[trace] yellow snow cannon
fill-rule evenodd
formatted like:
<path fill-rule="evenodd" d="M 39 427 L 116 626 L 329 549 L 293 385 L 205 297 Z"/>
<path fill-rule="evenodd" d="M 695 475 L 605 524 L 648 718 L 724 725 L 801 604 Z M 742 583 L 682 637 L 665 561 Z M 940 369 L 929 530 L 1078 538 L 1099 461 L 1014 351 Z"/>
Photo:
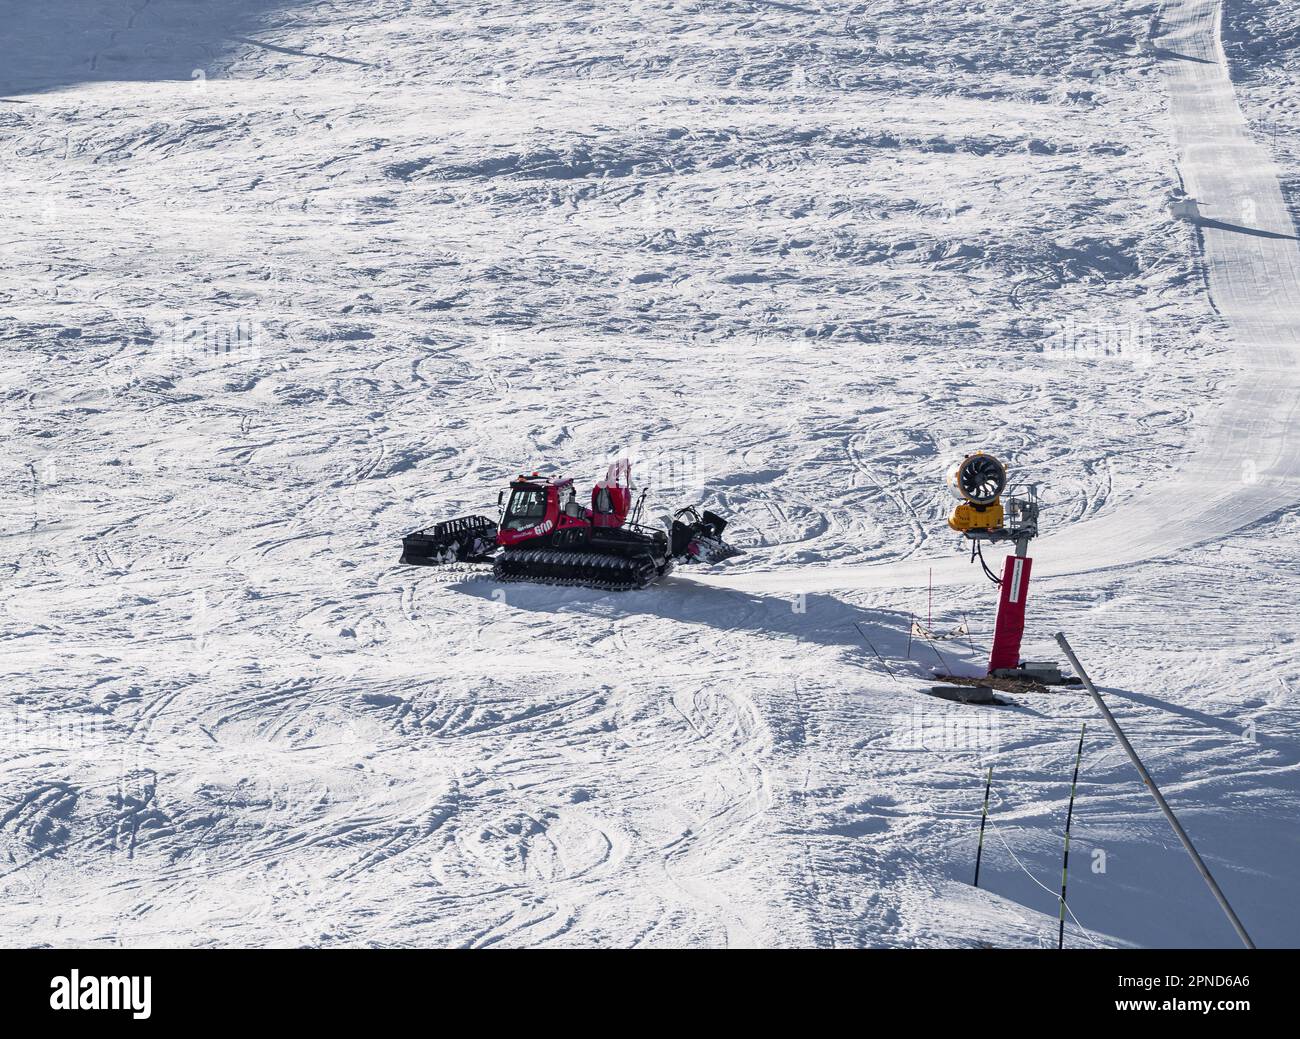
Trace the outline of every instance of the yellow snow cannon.
<path fill-rule="evenodd" d="M 999 530 L 1003 527 L 1004 511 L 1000 498 L 1007 485 L 1007 468 L 999 459 L 988 453 L 978 451 L 966 456 L 951 469 L 947 477 L 947 484 L 951 493 L 960 501 L 948 519 L 948 524 L 953 530 L 964 533 Z"/>

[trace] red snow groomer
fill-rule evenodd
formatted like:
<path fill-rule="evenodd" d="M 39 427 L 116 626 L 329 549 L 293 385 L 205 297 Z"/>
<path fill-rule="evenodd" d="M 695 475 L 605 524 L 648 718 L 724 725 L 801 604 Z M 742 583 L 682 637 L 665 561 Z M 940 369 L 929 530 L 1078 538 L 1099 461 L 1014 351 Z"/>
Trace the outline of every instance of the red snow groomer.
<path fill-rule="evenodd" d="M 401 564 L 433 566 L 454 563 L 492 563 L 495 579 L 585 586 L 613 590 L 639 589 L 668 574 L 677 560 L 712 563 L 740 553 L 721 539 L 728 522 L 715 514 L 690 507 L 677 511 L 668 531 L 638 524 L 645 492 L 634 505 L 629 462 L 621 459 L 610 466 L 605 479 L 593 486 L 589 507 L 578 501 L 573 479 L 520 474 L 498 497 L 499 523 L 479 514 L 456 518 L 404 536 Z"/>

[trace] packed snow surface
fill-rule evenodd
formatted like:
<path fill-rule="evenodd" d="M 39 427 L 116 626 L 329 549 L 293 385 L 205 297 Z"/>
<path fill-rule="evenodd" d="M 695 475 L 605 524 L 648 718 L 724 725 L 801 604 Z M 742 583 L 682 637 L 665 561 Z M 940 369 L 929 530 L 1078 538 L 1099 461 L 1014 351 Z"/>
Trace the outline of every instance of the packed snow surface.
<path fill-rule="evenodd" d="M 997 594 L 946 525 L 945 469 L 970 449 L 992 450 L 1044 498 L 1024 656 L 1059 660 L 1051 632 L 1065 631 L 1259 945 L 1299 943 L 1300 737 L 1295 600 L 1300 587 L 1300 247 L 1293 218 L 1300 173 L 1295 16 L 1284 0 L 996 2 L 310 2 L 303 0 L 0 1 L 2 452 L 0 456 L 0 943 L 42 945 L 1054 946 L 1062 835 L 1080 726 L 1088 722 L 1072 835 L 1068 945 L 1232 945 L 1236 938 L 1087 697 L 1074 690 L 1012 695 L 998 708 L 930 698 L 931 671 L 982 672 Z M 478 570 L 399 567 L 400 535 L 442 518 L 487 511 L 510 476 L 539 469 L 593 482 L 621 455 L 648 489 L 647 516 L 698 503 L 724 514 L 744 555 L 629 593 L 493 583 Z M 979 889 L 970 886 L 987 768 L 992 805 Z"/>

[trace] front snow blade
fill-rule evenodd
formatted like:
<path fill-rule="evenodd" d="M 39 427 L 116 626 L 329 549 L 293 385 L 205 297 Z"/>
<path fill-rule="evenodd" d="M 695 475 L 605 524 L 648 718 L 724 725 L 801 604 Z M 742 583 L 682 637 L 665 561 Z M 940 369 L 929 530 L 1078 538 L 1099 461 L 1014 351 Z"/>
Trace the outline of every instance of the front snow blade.
<path fill-rule="evenodd" d="M 475 515 L 453 519 L 409 534 L 403 538 L 401 564 L 434 566 L 457 562 L 489 562 L 496 547 L 497 523 L 486 517 Z"/>

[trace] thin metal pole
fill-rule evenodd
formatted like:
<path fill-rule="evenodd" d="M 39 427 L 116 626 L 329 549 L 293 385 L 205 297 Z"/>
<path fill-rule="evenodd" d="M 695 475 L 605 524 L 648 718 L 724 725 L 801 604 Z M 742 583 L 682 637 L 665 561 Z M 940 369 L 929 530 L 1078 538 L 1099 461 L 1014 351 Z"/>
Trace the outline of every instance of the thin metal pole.
<path fill-rule="evenodd" d="M 978 887 L 980 869 L 982 854 L 982 848 L 988 814 L 988 808 L 991 785 L 991 775 L 992 769 L 990 765 L 987 774 L 985 795 L 984 796 L 983 808 L 975 868 L 974 886 Z"/>
<path fill-rule="evenodd" d="M 1257 948 L 1186 833 L 1083 668 L 1066 639 L 1064 633 L 1058 632 L 1055 637 L 1136 769 L 1217 901 L 1245 946 L 1252 949 Z"/>
<path fill-rule="evenodd" d="M 881 663 L 891 678 L 897 683 L 899 680 L 888 664 L 875 648 L 874 646 L 866 636 L 861 627 L 857 622 L 853 622 L 855 627 L 873 653 Z"/>
<path fill-rule="evenodd" d="M 1086 728 L 1086 721 L 1081 727 L 1081 733 L 1079 741 L 1067 815 L 1067 821 L 1065 829 L 1062 880 L 1059 910 L 1058 948 L 1063 950 L 1063 943 L 1066 909 L 1066 890 L 1072 816 Z"/>

